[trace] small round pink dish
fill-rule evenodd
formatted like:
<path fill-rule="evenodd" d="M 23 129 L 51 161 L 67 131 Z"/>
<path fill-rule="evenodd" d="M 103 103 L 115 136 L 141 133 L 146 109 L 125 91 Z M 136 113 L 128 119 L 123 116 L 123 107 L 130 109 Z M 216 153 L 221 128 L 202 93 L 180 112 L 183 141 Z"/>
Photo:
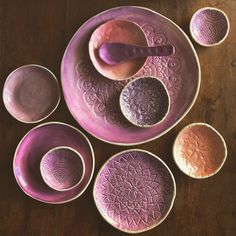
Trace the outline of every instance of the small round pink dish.
<path fill-rule="evenodd" d="M 57 107 L 60 101 L 60 90 L 58 82 L 54 74 L 45 67 L 39 65 L 32 64 L 28 65 L 22 66 L 12 72 L 7 78 L 4 85 L 3 92 L 3 101 L 8 112 L 16 119 L 24 123 L 34 123 L 39 122 L 48 117 Z"/>
<path fill-rule="evenodd" d="M 151 127 L 156 125 L 162 121 L 167 115 L 169 111 L 170 107 L 170 100 L 167 89 L 161 80 L 153 77 L 142 77 L 133 80 L 128 83 L 123 89 L 120 95 L 120 104 L 121 110 L 123 114 L 127 119 L 129 121 L 134 125 L 140 127 Z"/>
<path fill-rule="evenodd" d="M 145 34 L 139 25 L 130 21 L 122 20 L 116 19 L 118 20 L 111 20 L 99 26 L 93 33 L 90 39 L 89 44 L 89 52 L 90 58 L 94 66 L 99 73 L 108 78 L 114 80 L 124 80 L 129 78 L 136 74 L 142 67 L 144 65 L 147 58 L 146 57 L 142 58 L 137 58 L 132 60 L 128 60 L 114 65 L 109 65 L 104 62 L 99 56 L 98 52 L 101 45 L 105 43 L 112 43 L 110 42 L 123 43 L 141 46 L 148 46 L 147 41 Z"/>
<path fill-rule="evenodd" d="M 53 122 L 48 122 L 35 127 L 28 132 L 21 140 L 16 149 L 13 162 L 13 169 L 16 180 L 21 189 L 29 196 L 39 201 L 52 204 L 57 204 L 69 202 L 79 197 L 87 188 L 91 180 L 93 175 L 95 162 L 93 149 L 87 137 L 79 130 L 65 123 Z M 73 149 L 80 154 L 83 159 L 85 172 L 81 182 L 77 186 L 70 190 L 66 191 L 57 191 L 49 187 L 43 180 L 40 171 L 40 162 L 45 153 L 58 146 L 66 146 Z"/>
<path fill-rule="evenodd" d="M 176 192 L 176 186 L 174 177 L 167 165 L 159 158 L 153 154 L 147 151 L 138 149 L 130 149 L 114 155 L 102 166 L 95 180 L 93 192 L 95 203 L 102 217 L 110 224 L 114 227 L 124 232 L 131 233 L 140 233 L 151 229 L 163 222 L 169 213 L 174 203 Z"/>
<path fill-rule="evenodd" d="M 52 149 L 47 152 L 43 157 L 40 163 L 40 171 L 43 179 L 48 186 L 58 191 L 65 191 L 70 190 L 78 186 L 82 179 L 84 175 L 84 162 L 82 156 L 78 152 L 71 148 L 64 146 L 60 146 Z"/>
<path fill-rule="evenodd" d="M 206 47 L 215 46 L 221 44 L 226 38 L 229 32 L 230 26 L 230 24 L 227 15 L 221 10 L 216 8 L 210 7 L 200 8 L 197 12 L 194 13 L 190 22 L 190 32 L 192 36 L 193 39 L 199 44 Z"/>
<path fill-rule="evenodd" d="M 205 123 L 192 123 L 184 128 L 178 135 L 174 143 L 173 149 L 173 153 L 174 159 L 177 165 L 182 172 L 189 176 L 193 178 L 200 179 L 207 178 L 216 174 L 222 167 L 226 159 L 227 155 L 227 149 L 226 144 L 223 138 L 218 131 L 211 126 Z"/>

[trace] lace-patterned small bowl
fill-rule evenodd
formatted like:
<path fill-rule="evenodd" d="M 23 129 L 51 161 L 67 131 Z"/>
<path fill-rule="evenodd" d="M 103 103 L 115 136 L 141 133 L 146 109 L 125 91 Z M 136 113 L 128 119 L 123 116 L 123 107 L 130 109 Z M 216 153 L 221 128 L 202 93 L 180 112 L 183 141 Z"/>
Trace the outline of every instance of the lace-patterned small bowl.
<path fill-rule="evenodd" d="M 165 86 L 159 79 L 152 77 L 141 77 L 131 81 L 125 86 L 121 92 L 120 97 L 120 107 L 123 114 L 129 122 L 130 121 L 133 125 L 140 127 L 152 127 L 162 122 L 168 114 L 170 109 L 170 98 L 167 90 Z"/>
<path fill-rule="evenodd" d="M 59 191 L 65 191 L 70 190 L 74 188 L 79 185 L 83 178 L 85 170 L 84 163 L 83 159 L 79 153 L 73 149 L 69 147 L 64 146 L 60 146 L 52 149 L 47 152 L 43 157 L 40 163 L 40 171 L 43 179 L 46 184 L 53 189 Z"/>
<path fill-rule="evenodd" d="M 144 46 L 148 46 L 147 40 L 145 34 L 139 25 L 133 22 L 125 20 L 119 19 L 114 19 L 109 21 L 108 21 L 98 27 L 93 33 L 90 39 L 89 44 L 89 54 L 92 62 L 97 71 L 104 76 L 110 79 L 115 80 L 125 80 L 130 78 L 136 74 L 142 68 L 146 61 L 147 57 L 139 58 L 131 60 L 125 61 L 121 63 L 114 65 L 108 65 L 99 57 L 98 50 L 102 44 L 110 42 L 116 42 L 129 44 L 133 45 Z"/>
<path fill-rule="evenodd" d="M 200 8 L 197 12 L 195 12 L 191 19 L 190 24 L 190 32 L 193 39 L 199 44 L 206 47 L 215 46 L 221 44 L 226 38 L 229 32 L 230 26 L 230 24 L 227 16 L 223 11 L 216 8 L 210 7 Z"/>
<path fill-rule="evenodd" d="M 187 175 L 193 178 L 200 179 L 207 178 L 216 174 L 222 167 L 226 159 L 227 155 L 227 149 L 226 144 L 223 138 L 218 131 L 211 126 L 205 123 L 192 123 L 184 128 L 177 136 L 174 143 L 173 148 L 173 154 L 174 160 L 177 165 L 182 172 Z"/>

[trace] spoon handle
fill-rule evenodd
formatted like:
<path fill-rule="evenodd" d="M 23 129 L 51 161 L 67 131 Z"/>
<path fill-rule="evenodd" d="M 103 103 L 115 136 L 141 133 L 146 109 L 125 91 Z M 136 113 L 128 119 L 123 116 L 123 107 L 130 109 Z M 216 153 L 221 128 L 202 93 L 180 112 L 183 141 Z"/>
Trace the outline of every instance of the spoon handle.
<path fill-rule="evenodd" d="M 150 56 L 169 56 L 173 54 L 174 52 L 174 48 L 172 45 L 168 44 L 169 45 L 162 45 L 150 47 L 133 46 L 128 48 L 127 47 L 127 51 L 130 51 L 129 54 L 131 58 L 145 57 Z"/>
<path fill-rule="evenodd" d="M 148 47 L 142 46 L 132 45 L 121 43 L 104 43 L 99 49 L 99 55 L 102 60 L 106 63 L 112 65 L 119 63 L 123 61 L 137 58 L 141 57 L 156 56 L 169 56 L 173 54 L 175 50 L 173 46 L 171 44 Z"/>

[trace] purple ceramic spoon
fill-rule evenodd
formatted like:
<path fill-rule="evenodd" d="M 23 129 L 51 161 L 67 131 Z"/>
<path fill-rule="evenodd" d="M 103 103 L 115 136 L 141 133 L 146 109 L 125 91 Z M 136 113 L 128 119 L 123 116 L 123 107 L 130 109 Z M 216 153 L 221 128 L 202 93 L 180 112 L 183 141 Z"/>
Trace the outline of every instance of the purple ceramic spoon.
<path fill-rule="evenodd" d="M 150 47 L 131 45 L 122 43 L 105 43 L 100 46 L 99 51 L 99 53 L 98 51 L 100 57 L 106 64 L 113 65 L 117 64 L 126 60 L 135 59 L 135 58 L 151 56 L 169 56 L 173 54 L 174 52 L 174 48 L 173 46 L 169 44 Z"/>

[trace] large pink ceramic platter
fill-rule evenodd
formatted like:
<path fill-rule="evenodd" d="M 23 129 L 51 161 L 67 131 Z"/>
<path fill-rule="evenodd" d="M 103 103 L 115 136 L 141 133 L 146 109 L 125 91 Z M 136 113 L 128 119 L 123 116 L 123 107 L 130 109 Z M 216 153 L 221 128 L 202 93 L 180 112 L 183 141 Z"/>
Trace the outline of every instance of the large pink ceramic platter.
<path fill-rule="evenodd" d="M 104 165 L 99 172 L 95 181 L 93 194 L 96 205 L 103 218 L 114 227 L 122 231 L 130 233 L 136 233 L 145 231 L 153 228 L 163 222 L 169 213 L 173 205 L 176 192 L 175 180 L 171 172 L 164 162 L 153 154 L 144 150 L 132 149 L 117 154 L 110 158 Z"/>
<path fill-rule="evenodd" d="M 121 145 L 132 145 L 147 142 L 163 135 L 177 124 L 188 112 L 194 103 L 198 93 L 200 84 L 200 67 L 197 55 L 189 39 L 183 31 L 174 23 L 167 18 L 149 9 L 138 7 L 118 7 L 103 12 L 91 18 L 81 26 L 72 38 L 64 54 L 61 67 L 61 78 L 64 95 L 67 105 L 70 111 L 79 124 L 88 132 L 99 139 L 109 143 Z M 119 107 L 119 96 L 121 91 L 128 81 L 113 81 L 104 77 L 97 72 L 90 60 L 88 50 L 88 43 L 91 35 L 96 28 L 105 22 L 113 19 L 121 19 L 134 22 L 142 28 L 146 35 L 149 46 L 165 44 L 169 43 L 174 45 L 176 50 L 175 55 L 168 57 L 149 57 L 143 67 L 134 77 L 148 76 L 159 77 L 166 86 L 170 96 L 170 112 L 163 122 L 153 127 L 147 128 L 141 128 L 131 125 L 123 116 Z"/>
<path fill-rule="evenodd" d="M 26 194 L 35 199 L 47 203 L 56 204 L 68 202 L 80 196 L 84 192 L 91 180 L 93 174 L 95 161 L 94 158 L 94 153 L 91 145 L 89 141 L 83 133 L 77 129 L 67 124 L 56 122 L 50 122 L 39 125 L 32 129 L 23 137 L 16 150 L 13 163 L 13 170 L 17 183 Z M 66 146 L 80 153 L 84 163 L 85 171 L 82 181 L 73 189 L 66 191 L 57 191 L 51 188 L 44 182 L 40 172 L 40 162 L 43 156 L 50 150 L 59 146 Z"/>

